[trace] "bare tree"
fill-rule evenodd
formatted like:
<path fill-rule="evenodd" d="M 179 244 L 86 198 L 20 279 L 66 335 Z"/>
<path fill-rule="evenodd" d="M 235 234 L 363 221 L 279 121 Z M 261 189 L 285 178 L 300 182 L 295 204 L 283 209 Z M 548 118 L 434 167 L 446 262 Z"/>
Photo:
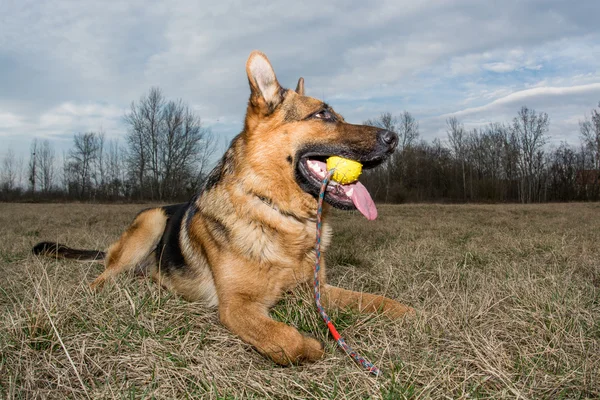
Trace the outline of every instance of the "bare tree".
<path fill-rule="evenodd" d="M 157 179 L 159 190 L 159 198 L 164 198 L 168 192 L 171 197 L 179 184 L 178 180 L 186 177 L 176 176 L 176 172 L 184 169 L 183 164 L 189 162 L 189 149 L 187 149 L 186 136 L 184 125 L 186 108 L 181 100 L 177 102 L 170 101 L 164 107 L 162 111 L 162 118 L 164 122 L 164 135 L 160 136 L 161 147 L 160 151 L 161 161 L 161 167 L 158 171 Z M 182 158 L 178 160 L 178 153 L 181 153 Z"/>
<path fill-rule="evenodd" d="M 468 152 L 467 150 L 471 184 L 470 182 L 471 198 L 484 198 L 487 200 L 498 200 L 507 199 L 507 194 L 510 184 L 509 171 L 515 168 L 516 158 L 507 158 L 508 151 L 507 140 L 509 130 L 505 125 L 496 123 L 491 123 L 485 127 L 478 129 L 474 129 L 469 133 L 467 142 Z"/>
<path fill-rule="evenodd" d="M 543 147 L 546 142 L 546 135 L 549 125 L 549 119 L 546 113 L 537 114 L 535 110 L 523 106 L 516 117 L 513 119 L 512 130 L 519 148 L 519 158 L 518 163 L 521 180 L 520 191 L 521 202 L 528 203 L 540 200 L 541 186 L 541 176 L 544 165 L 544 154 Z"/>
<path fill-rule="evenodd" d="M 68 196 L 71 192 L 73 181 L 74 183 L 76 179 L 72 170 L 70 167 L 70 164 L 68 152 L 64 151 L 62 152 L 61 161 L 60 176 L 62 188 Z"/>
<path fill-rule="evenodd" d="M 180 100 L 176 102 L 171 101 L 165 104 L 162 118 L 165 124 L 164 132 L 161 136 L 161 163 L 159 173 L 161 191 L 159 198 L 174 197 L 185 188 L 186 182 L 190 180 L 194 174 L 194 169 L 200 150 L 201 141 L 205 133 L 200 119 Z"/>
<path fill-rule="evenodd" d="M 373 126 L 392 131 L 398 134 L 399 140 L 397 151 L 401 152 L 406 148 L 414 144 L 419 137 L 419 124 L 409 111 L 403 111 L 399 116 L 392 116 L 390 112 L 382 113 L 378 118 L 366 120 L 363 124 Z"/>
<path fill-rule="evenodd" d="M 594 158 L 594 165 L 596 170 L 600 171 L 600 101 L 598 105 L 599 110 L 593 109 L 590 120 L 586 117 L 580 124 L 581 137 L 584 144 L 592 153 Z"/>
<path fill-rule="evenodd" d="M 204 128 L 200 118 L 182 101 L 166 101 L 159 88 L 152 88 L 147 96 L 142 97 L 138 104 L 132 103 L 131 109 L 124 119 L 129 126 L 127 138 L 129 166 L 135 176 L 140 189 L 140 195 L 145 196 L 144 185 L 150 183 L 149 196 L 153 199 L 163 199 L 179 197 L 198 186 L 196 180 L 199 176 L 197 168 L 206 168 L 206 163 L 216 148 L 209 130 Z"/>
<path fill-rule="evenodd" d="M 399 138 L 399 142 L 396 151 L 388 160 L 382 170 L 385 174 L 385 202 L 390 202 L 390 192 L 393 186 L 398 186 L 402 182 L 395 182 L 392 186 L 392 176 L 400 180 L 404 175 L 404 169 L 403 160 L 405 151 L 418 140 L 419 134 L 419 128 L 418 123 L 414 117 L 408 111 L 403 111 L 399 116 L 393 116 L 390 112 L 382 113 L 378 118 L 366 120 L 363 124 L 382 128 L 397 133 Z"/>
<path fill-rule="evenodd" d="M 79 133 L 74 136 L 74 145 L 69 154 L 69 168 L 71 172 L 77 179 L 76 183 L 78 188 L 79 197 L 83 198 L 91 193 L 94 163 L 97 159 L 99 146 L 99 140 L 98 135 L 94 132 Z"/>
<path fill-rule="evenodd" d="M 132 101 L 130 113 L 125 116 L 125 121 L 130 127 L 127 139 L 130 149 L 130 164 L 135 170 L 139 183 L 142 196 L 146 172 L 150 172 L 150 195 L 153 200 L 158 193 L 158 186 L 160 178 L 160 152 L 161 142 L 160 137 L 163 126 L 163 108 L 165 103 L 165 99 L 160 88 L 152 87 L 147 95 L 142 97 L 137 105 Z"/>
<path fill-rule="evenodd" d="M 17 163 L 15 155 L 12 149 L 8 149 L 3 159 L 2 166 L 2 191 L 8 192 L 14 190 L 16 186 L 17 180 Z"/>
<path fill-rule="evenodd" d="M 101 196 L 105 195 L 106 187 L 106 166 L 105 143 L 105 134 L 101 127 L 101 129 L 96 135 L 97 147 L 96 156 L 93 168 L 95 172 L 93 175 L 95 186 L 97 191 Z"/>
<path fill-rule="evenodd" d="M 37 175 L 37 158 L 38 142 L 37 138 L 34 138 L 31 145 L 30 150 L 30 157 L 28 167 L 28 172 L 30 188 L 32 194 L 34 194 L 36 189 Z"/>
<path fill-rule="evenodd" d="M 36 154 L 38 167 L 37 169 L 38 179 L 41 191 L 45 193 L 49 192 L 54 182 L 55 174 L 55 153 L 48 140 L 44 140 L 38 147 L 38 150 Z"/>
<path fill-rule="evenodd" d="M 399 119 L 399 127 L 398 131 L 399 139 L 399 149 L 401 153 L 407 148 L 411 146 L 418 140 L 419 136 L 419 125 L 417 120 L 407 111 L 405 111 L 400 114 Z"/>
<path fill-rule="evenodd" d="M 363 122 L 364 125 L 368 125 L 373 126 L 391 131 L 395 131 L 398 121 L 396 117 L 393 117 L 391 113 L 385 112 L 378 117 L 374 119 L 370 119 Z"/>
<path fill-rule="evenodd" d="M 446 120 L 448 141 L 449 141 L 450 147 L 456 160 L 461 164 L 462 176 L 463 201 L 467 199 L 466 178 L 466 172 L 465 168 L 467 151 L 467 143 L 466 136 L 463 124 L 459 122 L 457 118 L 453 116 Z"/>
<path fill-rule="evenodd" d="M 552 199 L 563 201 L 570 201 L 576 199 L 576 175 L 578 162 L 576 153 L 568 144 L 563 142 L 560 146 L 550 154 L 549 167 L 549 184 Z"/>
<path fill-rule="evenodd" d="M 600 172 L 596 167 L 596 161 L 595 150 L 584 140 L 582 140 L 577 155 L 576 174 L 576 185 L 579 197 L 583 200 L 598 200 L 600 197 Z"/>
<path fill-rule="evenodd" d="M 145 122 L 141 108 L 132 102 L 130 111 L 124 118 L 129 127 L 126 139 L 128 147 L 127 159 L 128 165 L 128 169 L 136 181 L 139 188 L 139 196 L 143 199 L 145 187 L 145 179 L 147 160 L 147 155 L 148 151 L 145 138 Z"/>
<path fill-rule="evenodd" d="M 200 150 L 198 154 L 197 161 L 197 181 L 199 186 L 204 181 L 209 172 L 209 168 L 211 164 L 211 158 L 215 153 L 218 146 L 218 142 L 215 136 L 212 132 L 210 128 L 205 128 L 201 141 Z"/>
<path fill-rule="evenodd" d="M 25 182 L 27 173 L 24 158 L 25 157 L 21 154 L 18 158 L 16 162 L 17 179 L 17 187 L 21 188 L 25 188 L 26 187 L 26 183 Z"/>
<path fill-rule="evenodd" d="M 481 194 L 481 186 L 489 174 L 488 162 L 489 160 L 489 148 L 488 137 L 484 129 L 479 130 L 475 128 L 466 134 L 465 144 L 468 163 L 469 177 L 469 187 L 470 199 L 473 199 Z"/>
<path fill-rule="evenodd" d="M 126 178 L 125 166 L 123 162 L 123 152 L 117 140 L 109 140 L 106 157 L 106 177 L 108 189 L 107 190 L 109 197 L 116 198 L 125 194 L 123 191 Z"/>
<path fill-rule="evenodd" d="M 583 184 L 581 186 L 586 192 L 584 198 L 589 199 L 597 198 L 600 193 L 600 111 L 593 108 L 590 120 L 586 116 L 584 121 L 580 122 L 580 128 L 582 143 L 584 148 L 581 153 L 584 158 L 589 158 L 591 162 L 591 169 L 584 166 L 579 170 L 580 180 Z M 600 102 L 597 107 L 600 109 Z"/>

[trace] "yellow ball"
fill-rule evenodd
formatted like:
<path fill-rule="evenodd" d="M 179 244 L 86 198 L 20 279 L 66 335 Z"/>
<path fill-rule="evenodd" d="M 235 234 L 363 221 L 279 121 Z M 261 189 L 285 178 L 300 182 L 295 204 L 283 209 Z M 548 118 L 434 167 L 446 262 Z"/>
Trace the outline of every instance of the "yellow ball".
<path fill-rule="evenodd" d="M 362 164 L 356 161 L 336 156 L 333 156 L 328 158 L 326 163 L 328 171 L 334 168 L 336 169 L 331 179 L 341 184 L 347 184 L 352 183 L 356 181 L 360 175 L 362 171 Z"/>

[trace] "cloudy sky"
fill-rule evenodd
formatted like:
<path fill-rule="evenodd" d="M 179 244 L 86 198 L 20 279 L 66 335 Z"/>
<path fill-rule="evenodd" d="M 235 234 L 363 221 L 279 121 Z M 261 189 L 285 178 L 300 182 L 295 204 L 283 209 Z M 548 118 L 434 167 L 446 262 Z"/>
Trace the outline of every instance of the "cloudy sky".
<path fill-rule="evenodd" d="M 74 133 L 102 129 L 109 138 L 122 138 L 126 129 L 122 119 L 132 100 L 137 100 L 153 86 L 159 86 L 170 99 L 182 98 L 195 108 L 217 136 L 229 139 L 241 129 L 248 91 L 244 62 L 252 49 L 260 49 L 270 57 L 281 84 L 293 88 L 299 76 L 305 77 L 307 94 L 325 99 L 351 122 L 359 122 L 386 112 L 410 111 L 419 120 L 422 138 L 445 137 L 445 119 L 455 114 L 468 128 L 494 121 L 509 121 L 523 104 L 549 114 L 551 119 L 550 137 L 554 144 L 563 140 L 578 143 L 578 123 L 600 100 L 600 0 L 555 1 L 551 0 L 342 1 L 219 1 L 217 5 L 195 0 L 179 0 L 175 2 L 130 1 L 2 0 L 0 9 L 0 155 L 10 148 L 18 154 L 26 154 L 32 137 L 51 140 L 57 149 L 68 149 Z"/>

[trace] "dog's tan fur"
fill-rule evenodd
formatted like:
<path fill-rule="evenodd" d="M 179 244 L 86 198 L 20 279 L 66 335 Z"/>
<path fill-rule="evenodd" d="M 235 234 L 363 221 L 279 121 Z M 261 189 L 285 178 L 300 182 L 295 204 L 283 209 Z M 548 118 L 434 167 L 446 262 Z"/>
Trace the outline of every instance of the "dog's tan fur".
<path fill-rule="evenodd" d="M 210 177 L 201 194 L 191 202 L 178 208 L 161 207 L 142 211 L 106 254 L 106 269 L 90 286 L 99 290 L 106 280 L 121 272 L 144 266 L 155 281 L 191 301 L 204 301 L 218 308 L 221 323 L 277 363 L 284 364 L 316 360 L 323 356 L 323 347 L 320 342 L 302 334 L 297 329 L 269 318 L 269 310 L 285 292 L 312 279 L 315 260 L 315 223 L 317 203 L 315 196 L 302 189 L 297 182 L 294 165 L 299 150 L 307 145 L 339 146 L 360 153 L 376 148 L 381 131 L 372 127 L 347 124 L 340 115 L 327 107 L 330 122 L 325 121 L 317 114 L 325 105 L 319 100 L 304 95 L 304 82 L 301 77 L 295 91 L 281 89 L 266 55 L 255 51 L 249 57 L 246 67 L 251 90 L 243 132 L 235 139 Z M 325 284 L 326 274 L 324 264 L 321 269 L 322 294 L 325 306 L 349 308 L 361 312 L 382 312 L 394 319 L 413 312 L 411 308 L 381 296 L 351 291 Z M 331 227 L 325 222 L 323 228 L 322 252 L 326 252 L 331 236 Z M 178 253 L 173 251 L 166 232 L 176 232 Z M 37 253 L 53 253 L 47 247 Z M 179 253 L 184 262 L 175 262 Z M 324 208 L 324 217 L 330 208 L 327 204 Z"/>

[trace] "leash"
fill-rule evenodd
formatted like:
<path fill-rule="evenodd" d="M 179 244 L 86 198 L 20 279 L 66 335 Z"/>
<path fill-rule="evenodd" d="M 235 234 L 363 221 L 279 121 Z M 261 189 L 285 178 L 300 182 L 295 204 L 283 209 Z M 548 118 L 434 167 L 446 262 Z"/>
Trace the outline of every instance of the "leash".
<path fill-rule="evenodd" d="M 314 268 L 314 295 L 317 308 L 333 337 L 341 348 L 356 362 L 372 374 L 376 376 L 380 376 L 382 372 L 378 368 L 352 349 L 345 341 L 338 332 L 327 314 L 321 304 L 320 285 L 318 275 L 320 268 L 321 254 L 320 249 L 322 225 L 322 209 L 325 192 L 335 169 L 330 169 L 324 179 L 323 179 L 319 195 L 316 221 L 316 242 L 315 246 L 316 256 L 316 260 Z"/>

